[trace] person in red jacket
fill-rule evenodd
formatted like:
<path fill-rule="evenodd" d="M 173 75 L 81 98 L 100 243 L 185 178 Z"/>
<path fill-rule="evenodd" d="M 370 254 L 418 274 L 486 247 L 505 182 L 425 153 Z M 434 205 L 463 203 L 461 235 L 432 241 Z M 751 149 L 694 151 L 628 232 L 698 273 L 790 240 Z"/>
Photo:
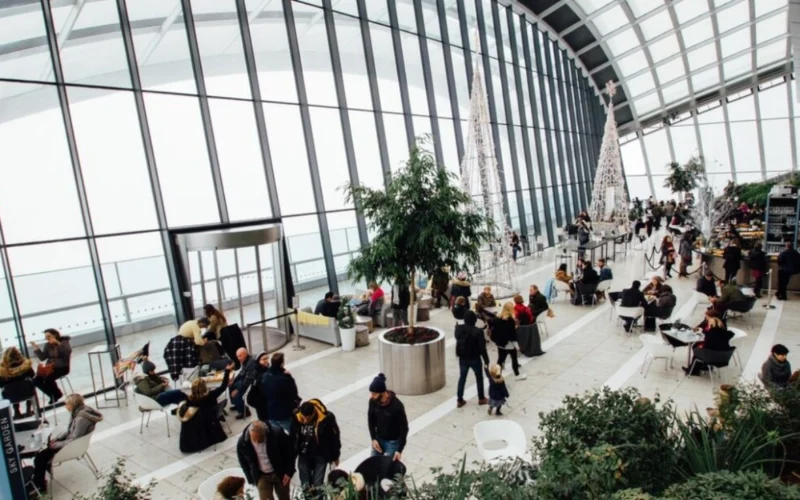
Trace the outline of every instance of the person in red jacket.
<path fill-rule="evenodd" d="M 533 316 L 532 312 L 529 307 L 525 305 L 523 297 L 518 294 L 513 297 L 514 304 L 514 314 L 520 326 L 530 325 L 533 324 Z"/>

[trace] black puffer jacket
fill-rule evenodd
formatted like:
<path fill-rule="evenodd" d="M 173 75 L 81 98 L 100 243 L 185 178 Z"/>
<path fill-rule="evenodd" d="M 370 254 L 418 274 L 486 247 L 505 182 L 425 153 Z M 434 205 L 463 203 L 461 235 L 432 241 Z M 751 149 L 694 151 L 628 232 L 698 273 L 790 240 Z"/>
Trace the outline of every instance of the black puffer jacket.
<path fill-rule="evenodd" d="M 508 343 L 517 341 L 516 324 L 513 319 L 502 319 L 498 317 L 493 321 L 491 327 L 492 331 L 491 340 L 500 348 L 505 347 Z"/>
<path fill-rule="evenodd" d="M 295 409 L 301 401 L 299 397 L 296 382 L 290 374 L 285 373 L 283 367 L 270 366 L 261 379 L 261 390 L 266 402 L 266 407 L 270 420 L 287 420 L 292 418 Z"/>

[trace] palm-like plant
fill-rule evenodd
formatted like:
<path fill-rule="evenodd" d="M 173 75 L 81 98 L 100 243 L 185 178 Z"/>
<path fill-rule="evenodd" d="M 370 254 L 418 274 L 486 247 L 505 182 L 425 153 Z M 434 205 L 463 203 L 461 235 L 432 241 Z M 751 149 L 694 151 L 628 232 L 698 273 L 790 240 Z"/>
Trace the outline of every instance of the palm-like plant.
<path fill-rule="evenodd" d="M 490 238 L 492 225 L 479 211 L 469 209 L 472 203 L 471 197 L 457 186 L 454 175 L 438 167 L 432 153 L 423 147 L 426 139 L 418 138 L 404 167 L 395 172 L 385 191 L 351 184 L 345 188 L 347 200 L 352 201 L 362 212 L 375 233 L 375 237 L 348 266 L 348 277 L 354 280 L 385 281 L 400 283 L 415 283 L 415 273 L 420 272 L 428 273 L 445 265 L 456 271 L 470 271 L 479 262 L 481 245 Z M 413 338 L 416 315 L 410 314 L 408 337 Z M 412 290 L 409 310 L 414 311 L 416 295 Z"/>
<path fill-rule="evenodd" d="M 670 188 L 673 193 L 677 193 L 682 196 L 683 194 L 691 191 L 698 187 L 698 183 L 700 179 L 705 173 L 705 168 L 703 156 L 692 156 L 686 164 L 681 165 L 677 162 L 673 161 L 667 164 L 669 172 L 663 183 L 664 187 Z"/>

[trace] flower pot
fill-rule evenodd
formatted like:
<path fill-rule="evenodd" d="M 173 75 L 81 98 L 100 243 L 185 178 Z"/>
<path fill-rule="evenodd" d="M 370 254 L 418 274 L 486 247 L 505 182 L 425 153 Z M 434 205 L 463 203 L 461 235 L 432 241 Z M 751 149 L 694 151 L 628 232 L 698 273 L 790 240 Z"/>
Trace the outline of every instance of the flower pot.
<path fill-rule="evenodd" d="M 355 350 L 356 336 L 356 331 L 355 327 L 351 328 L 339 328 L 340 335 L 341 339 L 341 346 L 343 351 L 351 351 Z"/>
<path fill-rule="evenodd" d="M 420 395 L 434 392 L 444 387 L 446 383 L 445 366 L 445 335 L 442 330 L 428 326 L 430 330 L 434 330 L 439 334 L 436 338 L 428 342 L 413 344 L 397 344 L 386 340 L 385 336 L 395 328 L 384 332 L 379 336 L 379 348 L 380 370 L 387 378 L 387 388 L 401 395 Z"/>

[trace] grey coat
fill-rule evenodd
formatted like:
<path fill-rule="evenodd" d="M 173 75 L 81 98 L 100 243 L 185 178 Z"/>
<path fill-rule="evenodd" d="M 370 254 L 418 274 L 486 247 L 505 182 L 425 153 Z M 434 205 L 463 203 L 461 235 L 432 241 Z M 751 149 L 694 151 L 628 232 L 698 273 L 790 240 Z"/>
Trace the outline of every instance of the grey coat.
<path fill-rule="evenodd" d="M 55 368 L 60 369 L 69 368 L 72 349 L 69 341 L 70 337 L 66 336 L 62 336 L 59 344 L 55 345 L 48 343 L 45 344 L 43 349 L 38 348 L 33 351 L 40 361 L 48 361 L 53 364 Z"/>
<path fill-rule="evenodd" d="M 775 387 L 785 387 L 788 385 L 791 375 L 791 366 L 788 360 L 783 363 L 778 362 L 774 355 L 770 355 L 769 359 L 762 365 L 761 377 L 762 381 L 768 388 Z"/>
<path fill-rule="evenodd" d="M 73 409 L 70 422 L 67 429 L 56 437 L 50 447 L 59 450 L 71 442 L 93 432 L 97 423 L 103 420 L 103 416 L 96 410 L 84 404 Z"/>

